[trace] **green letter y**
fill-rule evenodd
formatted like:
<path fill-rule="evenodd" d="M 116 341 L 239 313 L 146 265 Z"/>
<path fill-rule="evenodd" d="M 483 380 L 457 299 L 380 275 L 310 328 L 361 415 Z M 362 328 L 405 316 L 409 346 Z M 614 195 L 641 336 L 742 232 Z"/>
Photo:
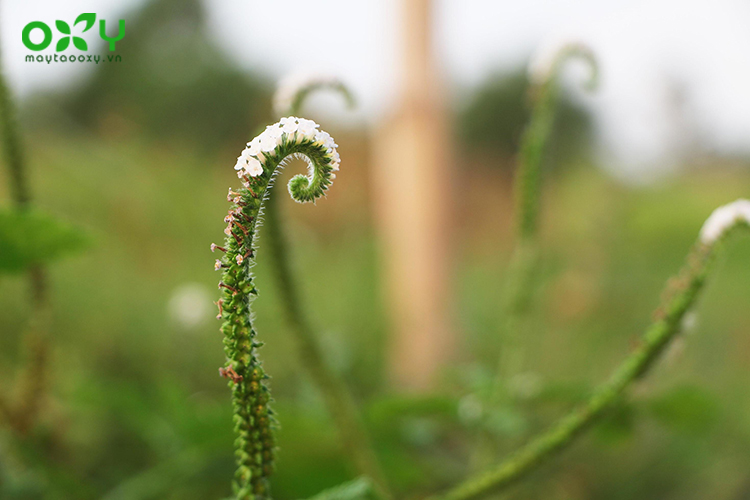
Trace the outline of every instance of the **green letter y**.
<path fill-rule="evenodd" d="M 115 43 L 123 38 L 125 33 L 125 19 L 119 19 L 118 33 L 116 37 L 112 38 L 108 37 L 106 33 L 106 24 L 104 19 L 100 19 L 100 35 L 102 39 L 109 42 L 109 51 L 115 51 Z"/>

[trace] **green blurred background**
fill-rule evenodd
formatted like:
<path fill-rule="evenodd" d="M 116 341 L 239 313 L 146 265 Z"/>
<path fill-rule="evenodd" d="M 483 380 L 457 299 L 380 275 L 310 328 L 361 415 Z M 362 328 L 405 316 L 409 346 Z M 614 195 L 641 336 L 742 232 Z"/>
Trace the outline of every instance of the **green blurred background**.
<path fill-rule="evenodd" d="M 39 426 L 26 440 L 0 429 L 0 499 L 204 499 L 225 497 L 233 472 L 231 412 L 226 381 L 216 374 L 224 359 L 213 301 L 218 295 L 209 244 L 221 241 L 227 188 L 238 184 L 231 166 L 241 144 L 270 119 L 271 76 L 238 70 L 207 38 L 200 3 L 150 2 L 128 19 L 128 39 L 143 41 L 122 46 L 128 66 L 104 65 L 71 91 L 32 94 L 21 103 L 33 194 L 39 207 L 87 229 L 94 243 L 85 253 L 58 263 L 50 271 L 54 321 L 48 394 Z M 364 128 L 322 123 L 337 139 L 344 165 L 330 196 L 312 209 L 280 196 L 294 263 L 307 307 L 331 365 L 345 378 L 362 407 L 387 473 L 401 494 L 418 497 L 455 483 L 469 473 L 476 427 L 474 395 L 488 386 L 501 344 L 498 332 L 503 320 L 500 295 L 512 245 L 512 171 L 520 133 L 528 115 L 524 71 L 492 75 L 453 108 L 459 174 L 455 289 L 462 353 L 436 392 L 407 398 L 388 385 L 385 370 L 389 329 L 379 277 L 380 259 L 369 199 L 369 132 Z M 664 282 L 677 271 L 708 213 L 715 207 L 748 194 L 750 174 L 747 160 L 714 157 L 708 166 L 683 168 L 679 174 L 638 189 L 616 182 L 599 168 L 591 152 L 593 126 L 585 109 L 566 99 L 559 116 L 545 178 L 542 233 L 544 247 L 531 335 L 524 338 L 529 370 L 510 382 L 511 397 L 484 425 L 496 439 L 498 455 L 512 450 L 585 397 L 631 349 L 650 320 Z M 750 334 L 748 298 L 750 238 L 732 244 L 697 311 L 696 326 L 673 346 L 657 369 L 594 431 L 508 494 L 513 499 L 750 499 Z M 261 295 L 254 305 L 279 421 L 279 461 L 272 488 L 279 499 L 303 498 L 355 476 L 339 449 L 335 432 L 315 389 L 295 361 L 293 345 L 280 316 L 279 300 L 263 249 L 262 229 L 257 274 Z M 9 397 L 23 359 L 22 335 L 30 315 L 25 276 L 1 276 L 0 291 L 0 390 Z M 176 19 L 189 28 L 160 51 L 147 50 L 151 37 Z M 180 60 L 169 53 L 171 46 L 183 54 L 186 43 L 201 57 Z M 169 76 L 153 70 L 169 59 Z M 0 188 L 5 205 L 10 197 L 5 180 Z"/>

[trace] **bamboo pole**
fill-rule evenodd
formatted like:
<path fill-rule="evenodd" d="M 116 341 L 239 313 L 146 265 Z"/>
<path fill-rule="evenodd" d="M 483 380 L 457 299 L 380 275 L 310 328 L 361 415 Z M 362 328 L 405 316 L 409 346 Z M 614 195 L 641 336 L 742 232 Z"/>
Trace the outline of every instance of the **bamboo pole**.
<path fill-rule="evenodd" d="M 390 374 L 397 387 L 407 390 L 421 391 L 429 389 L 437 380 L 440 370 L 454 351 L 455 337 L 451 322 L 450 273 L 451 242 L 450 231 L 451 204 L 450 193 L 450 138 L 439 73 L 433 54 L 431 0 L 402 0 L 401 78 L 397 109 L 376 133 L 373 181 L 377 223 L 381 237 L 386 291 L 393 329 L 390 362 Z"/>

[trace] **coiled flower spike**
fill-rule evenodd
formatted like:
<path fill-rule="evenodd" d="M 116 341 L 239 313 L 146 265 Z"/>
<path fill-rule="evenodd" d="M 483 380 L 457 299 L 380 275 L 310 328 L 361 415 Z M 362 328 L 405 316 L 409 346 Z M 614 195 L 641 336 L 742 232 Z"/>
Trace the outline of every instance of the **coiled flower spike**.
<path fill-rule="evenodd" d="M 254 500 L 270 498 L 268 479 L 273 472 L 275 447 L 273 413 L 269 406 L 271 398 L 266 382 L 267 376 L 257 356 L 258 349 L 262 344 L 257 341 L 251 318 L 251 303 L 257 293 L 250 270 L 255 260 L 255 236 L 263 204 L 273 180 L 288 158 L 299 157 L 305 160 L 309 167 L 308 175 L 296 175 L 288 184 L 289 193 L 297 202 L 311 202 L 324 195 L 334 178 L 334 171 L 338 170 L 340 161 L 335 142 L 327 133 L 320 130 L 315 122 L 298 117 L 287 117 L 266 128 L 264 132 L 250 142 L 239 157 L 234 167 L 244 186 L 239 192 L 229 191 L 228 198 L 232 205 L 226 218 L 225 241 L 223 248 L 212 243 L 211 250 L 224 252 L 223 258 L 217 260 L 215 268 L 223 272 L 219 286 L 222 294 L 218 304 L 227 361 L 219 371 L 222 376 L 229 379 L 233 402 L 237 469 L 233 487 L 235 500 Z"/>
<path fill-rule="evenodd" d="M 275 113 L 279 116 L 298 113 L 302 104 L 309 95 L 317 90 L 328 89 L 335 91 L 343 95 L 349 107 L 354 107 L 355 103 L 354 97 L 345 84 L 338 78 L 334 76 L 324 74 L 314 73 L 307 74 L 303 73 L 289 75 L 281 81 L 273 99 L 273 105 Z"/>
<path fill-rule="evenodd" d="M 583 42 L 572 39 L 558 38 L 542 45 L 539 50 L 535 52 L 528 66 L 528 73 L 529 79 L 533 86 L 538 87 L 543 86 L 554 80 L 559 73 L 561 66 L 568 60 L 572 58 L 580 58 L 588 64 L 590 71 L 590 75 L 585 85 L 588 90 L 594 90 L 597 86 L 599 77 L 597 60 L 591 48 Z"/>
<path fill-rule="evenodd" d="M 518 229 L 523 240 L 535 237 L 538 223 L 539 201 L 541 185 L 541 166 L 553 127 L 560 92 L 557 76 L 562 65 L 571 58 L 581 58 L 589 65 L 591 73 L 586 85 L 587 90 L 594 90 L 598 83 L 598 66 L 591 48 L 580 42 L 562 39 L 546 45 L 534 54 L 528 68 L 533 106 L 531 118 L 523 134 L 520 149 L 520 158 L 516 184 L 516 204 Z"/>

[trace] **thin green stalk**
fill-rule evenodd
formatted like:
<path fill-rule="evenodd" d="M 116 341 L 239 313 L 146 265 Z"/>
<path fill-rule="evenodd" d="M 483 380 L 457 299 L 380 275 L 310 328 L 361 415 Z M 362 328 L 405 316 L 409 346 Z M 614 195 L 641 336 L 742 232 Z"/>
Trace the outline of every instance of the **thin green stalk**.
<path fill-rule="evenodd" d="M 327 409 L 335 423 L 344 449 L 358 471 L 372 480 L 381 497 L 385 499 L 393 497 L 359 412 L 345 384 L 326 363 L 311 323 L 305 313 L 301 298 L 294 279 L 288 251 L 289 245 L 284 233 L 283 223 L 276 198 L 269 196 L 264 207 L 266 220 L 270 223 L 265 237 L 271 251 L 272 266 L 278 286 L 282 307 L 291 332 L 296 342 L 300 361 L 320 391 Z M 308 77 L 298 77 L 282 85 L 275 97 L 277 111 L 281 114 L 294 115 L 298 114 L 307 96 L 318 90 L 327 89 L 342 93 L 349 107 L 354 105 L 353 96 L 341 81 L 328 77 L 312 76 Z"/>
<path fill-rule="evenodd" d="M 694 306 L 712 268 L 717 248 L 722 242 L 698 242 L 690 253 L 686 265 L 676 279 L 669 281 L 663 304 L 656 312 L 656 320 L 645 333 L 639 346 L 614 372 L 607 382 L 600 386 L 589 401 L 560 420 L 547 431 L 530 442 L 504 462 L 482 473 L 468 479 L 439 498 L 441 500 L 470 500 L 501 491 L 525 476 L 551 457 L 573 444 L 576 438 L 589 428 L 609 409 L 617 403 L 624 392 L 632 383 L 645 375 L 654 364 L 669 343 L 680 332 L 683 318 Z M 735 228 L 741 225 L 747 226 L 747 221 L 737 220 L 729 229 L 725 228 L 722 240 Z"/>
<path fill-rule="evenodd" d="M 5 158 L 10 178 L 11 195 L 14 202 L 19 208 L 27 206 L 31 200 L 27 177 L 25 160 L 16 113 L 4 75 L 4 71 L 0 70 L 0 107 L 2 126 L 2 141 L 5 154 Z M 2 61 L 0 57 L 0 68 L 2 67 Z"/>
<path fill-rule="evenodd" d="M 309 120 L 285 118 L 251 141 L 238 159 L 235 169 L 243 180 L 243 188 L 238 192 L 228 192 L 232 206 L 225 220 L 227 224 L 224 248 L 212 244 L 212 249 L 224 252 L 223 258 L 216 261 L 216 269 L 223 271 L 220 287 L 222 296 L 218 303 L 227 362 L 219 373 L 228 379 L 232 390 L 235 430 L 237 436 L 235 453 L 237 465 L 233 487 L 236 500 L 270 499 L 269 478 L 274 468 L 275 442 L 273 413 L 269 406 L 271 395 L 266 382 L 268 378 L 258 357 L 258 351 L 262 344 L 256 340 L 251 311 L 251 303 L 257 294 L 251 269 L 255 260 L 255 237 L 261 212 L 273 180 L 288 157 L 302 156 L 310 163 L 310 176 L 296 175 L 289 183 L 289 193 L 297 202 L 310 202 L 323 195 L 332 182 L 333 172 L 338 169 L 338 154 L 329 135 L 317 129 L 317 124 Z"/>
<path fill-rule="evenodd" d="M 522 136 L 514 185 L 516 243 L 512 254 L 502 295 L 504 316 L 501 327 L 502 339 L 501 349 L 487 401 L 488 413 L 501 404 L 506 397 L 507 384 L 512 376 L 522 371 L 525 363 L 525 355 L 522 339 L 528 328 L 539 258 L 538 234 L 543 164 L 554 125 L 560 93 L 559 83 L 556 74 L 563 63 L 570 57 L 582 57 L 591 65 L 592 75 L 587 87 L 594 88 L 596 81 L 596 63 L 590 51 L 580 44 L 567 43 L 552 54 L 542 54 L 542 58 L 549 62 L 538 69 L 533 61 L 531 67 L 537 71 L 531 74 L 532 85 L 530 95 L 532 99 L 531 116 Z M 475 452 L 471 460 L 475 468 L 484 467 L 494 459 L 494 440 L 481 427 L 477 431 Z"/>
<path fill-rule="evenodd" d="M 31 268 L 28 273 L 30 288 L 30 298 L 32 313 L 31 324 L 24 340 L 27 352 L 25 365 L 20 384 L 20 400 L 17 409 L 5 404 L 10 415 L 9 422 L 18 433 L 23 435 L 29 432 L 36 420 L 40 407 L 46 381 L 46 376 L 49 353 L 49 328 L 50 316 L 46 274 L 46 269 L 39 265 Z M 27 169 L 16 111 L 2 68 L 2 58 L 0 53 L 0 122 L 5 160 L 8 168 L 12 200 L 19 210 L 31 208 L 31 197 L 27 175 Z"/>
<path fill-rule="evenodd" d="M 592 89 L 596 83 L 596 62 L 588 48 L 578 43 L 568 43 L 559 48 L 550 58 L 550 67 L 533 68 L 542 75 L 532 73 L 531 77 L 533 85 L 531 89 L 533 104 L 530 120 L 522 136 L 518 165 L 514 187 L 515 191 L 516 245 L 510 263 L 504 296 L 506 316 L 505 327 L 505 343 L 497 371 L 498 382 L 493 392 L 497 393 L 503 382 L 522 367 L 524 355 L 520 345 L 519 333 L 523 329 L 528 315 L 533 292 L 534 276 L 538 260 L 538 233 L 541 191 L 541 171 L 555 119 L 560 91 L 557 73 L 561 65 L 570 57 L 582 57 L 591 65 L 592 75 L 587 86 Z M 549 58 L 542 53 L 543 60 Z"/>
<path fill-rule="evenodd" d="M 353 461 L 355 468 L 373 481 L 381 497 L 387 499 L 392 497 L 371 442 L 356 406 L 344 383 L 329 367 L 326 363 L 309 321 L 302 310 L 298 292 L 291 272 L 287 250 L 287 243 L 278 220 L 278 211 L 273 197 L 269 197 L 266 203 L 266 219 L 269 223 L 266 235 L 273 261 L 272 266 L 274 270 L 287 320 L 292 333 L 295 337 L 301 363 L 321 392 L 328 411 L 334 420 L 346 453 Z"/>

